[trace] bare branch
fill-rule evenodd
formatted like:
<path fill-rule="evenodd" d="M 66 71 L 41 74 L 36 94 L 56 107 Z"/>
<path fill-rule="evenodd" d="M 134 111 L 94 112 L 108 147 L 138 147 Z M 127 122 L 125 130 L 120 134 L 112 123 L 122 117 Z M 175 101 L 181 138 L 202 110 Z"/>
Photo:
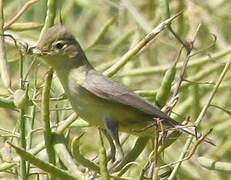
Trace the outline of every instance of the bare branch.
<path fill-rule="evenodd" d="M 8 28 L 20 18 L 27 9 L 35 3 L 39 1 L 40 0 L 31 0 L 29 1 L 24 4 L 24 5 L 18 12 L 10 21 L 5 24 L 3 28 L 6 29 Z"/>

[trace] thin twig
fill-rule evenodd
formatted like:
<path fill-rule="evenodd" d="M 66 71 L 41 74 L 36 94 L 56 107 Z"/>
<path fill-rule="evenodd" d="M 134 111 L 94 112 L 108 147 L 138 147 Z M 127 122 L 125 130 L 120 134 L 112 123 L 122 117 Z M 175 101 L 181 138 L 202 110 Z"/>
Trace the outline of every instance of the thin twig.
<path fill-rule="evenodd" d="M 137 54 L 150 42 L 161 32 L 176 18 L 182 14 L 180 12 L 172 17 L 166 20 L 161 23 L 149 33 L 143 39 L 137 43 L 135 47 L 131 49 L 121 57 L 121 59 L 116 63 L 104 72 L 104 74 L 108 76 L 112 76 L 122 68 L 131 58 Z"/>
<path fill-rule="evenodd" d="M 212 33 L 213 40 L 211 44 L 209 45 L 207 46 L 209 47 L 205 47 L 205 48 L 198 51 L 193 54 L 190 55 L 190 57 L 192 57 L 201 53 L 203 53 L 207 50 L 213 48 L 216 44 L 217 40 L 217 36 L 213 34 Z"/>
<path fill-rule="evenodd" d="M 187 67 L 190 57 L 191 52 L 193 48 L 194 43 L 196 39 L 198 32 L 200 28 L 200 24 L 199 24 L 196 31 L 194 37 L 193 35 L 193 40 L 189 43 L 189 47 L 185 50 L 187 50 L 187 54 L 181 70 L 179 78 L 177 82 L 176 87 L 173 93 L 172 97 L 173 97 L 177 96 L 180 90 L 182 82 L 183 82 Z"/>
<path fill-rule="evenodd" d="M 14 23 L 24 14 L 27 9 L 35 3 L 39 1 L 40 0 L 31 0 L 27 2 L 24 4 L 24 5 L 13 18 L 6 23 L 3 28 L 6 29 L 8 28 Z"/>
<path fill-rule="evenodd" d="M 212 131 L 212 129 L 208 131 L 205 135 L 201 136 L 201 137 L 193 147 L 188 156 L 181 160 L 176 161 L 172 163 L 161 166 L 160 169 L 161 169 L 171 166 L 180 162 L 182 162 L 190 159 L 195 153 L 199 146 L 206 138 Z"/>
<path fill-rule="evenodd" d="M 3 24 L 4 26 L 4 22 L 3 5 L 3 0 L 0 0 L 0 68 L 1 78 L 5 87 L 9 89 L 11 85 L 11 81 L 10 76 L 8 64 L 5 49 L 5 43 L 3 35 L 4 33 Z"/>
<path fill-rule="evenodd" d="M 210 104 L 211 107 L 214 107 L 223 111 L 229 115 L 230 117 L 231 115 L 231 110 L 229 110 L 214 104 Z"/>

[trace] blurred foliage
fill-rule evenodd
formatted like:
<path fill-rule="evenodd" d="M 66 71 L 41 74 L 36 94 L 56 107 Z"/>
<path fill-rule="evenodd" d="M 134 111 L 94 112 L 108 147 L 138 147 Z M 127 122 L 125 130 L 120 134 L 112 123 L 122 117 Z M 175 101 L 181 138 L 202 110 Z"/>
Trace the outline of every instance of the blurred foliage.
<path fill-rule="evenodd" d="M 136 0 L 71 0 L 65 1 L 57 0 L 57 10 L 56 23 L 60 22 L 59 15 L 64 24 L 74 35 L 85 50 L 89 60 L 99 71 L 104 71 L 119 60 L 122 56 L 157 25 L 166 18 L 166 7 L 163 2 L 169 2 L 169 11 L 171 16 L 183 10 L 182 15 L 172 22 L 172 28 L 182 40 L 191 40 L 199 24 L 201 24 L 192 54 L 200 52 L 190 58 L 185 79 L 180 90 L 179 100 L 173 110 L 172 116 L 177 120 L 182 121 L 190 116 L 190 125 L 195 121 L 210 96 L 215 84 L 225 64 L 231 57 L 231 40 L 230 31 L 231 27 L 230 0 L 205 1 L 197 0 L 192 1 L 182 0 L 148 0 L 144 1 Z M 184 162 L 177 173 L 177 178 L 185 180 L 207 179 L 226 180 L 231 178 L 230 174 L 201 168 L 196 159 L 200 156 L 205 156 L 218 161 L 231 162 L 231 145 L 229 128 L 231 128 L 231 73 L 229 69 L 201 123 L 198 128 L 201 132 L 206 132 L 213 127 L 212 137 L 216 140 L 217 147 L 213 147 L 203 143 L 190 160 Z M 137 55 L 132 58 L 120 71 L 113 76 L 114 80 L 119 81 L 155 104 L 155 94 L 161 86 L 164 74 L 176 58 L 181 47 L 179 41 L 166 29 Z M 18 50 L 12 45 L 6 44 L 6 53 L 10 69 L 12 88 L 13 92 L 9 92 L 0 80 L 0 111 L 1 115 L 0 122 L 0 162 L 15 163 L 15 154 L 6 142 L 7 140 L 16 144 L 19 138 L 19 110 L 15 107 L 12 93 L 20 89 L 19 61 L 20 57 Z M 24 56 L 23 61 L 23 75 L 29 87 L 27 100 L 28 106 L 25 110 L 27 150 L 44 141 L 41 116 L 41 96 L 45 75 L 48 70 L 48 66 L 37 58 L 33 56 Z M 25 39 L 36 41 L 39 37 L 40 32 L 46 16 L 46 0 L 40 0 L 29 8 L 16 23 L 12 25 L 6 33 L 16 34 L 23 37 L 21 43 Z M 97 129 L 79 121 L 79 124 L 72 124 L 64 134 L 67 147 L 70 149 L 70 142 L 72 138 L 85 132 L 84 136 L 79 140 L 79 147 L 82 156 L 96 162 L 100 144 Z M 54 74 L 51 91 L 52 100 L 50 106 L 51 124 L 55 126 L 60 123 L 70 115 L 72 111 L 68 102 L 63 96 L 63 90 Z M 153 149 L 153 143 L 150 142 L 135 163 L 131 165 L 123 177 L 129 179 L 138 179 L 149 158 L 150 153 Z M 160 155 L 165 164 L 177 161 L 185 143 L 185 135 L 182 136 Z M 29 0 L 4 0 L 4 18 L 7 23 L 21 8 Z M 1 170 L 0 179 L 18 179 L 18 168 L 13 164 L 8 164 L 15 167 Z M 137 137 L 120 134 L 124 142 L 123 149 L 128 153 L 132 148 Z M 39 175 L 41 179 L 46 177 L 41 170 L 31 164 L 30 173 L 30 179 L 36 179 Z M 89 179 L 94 176 L 94 171 L 89 171 L 77 163 L 85 178 Z M 178 67 L 172 85 L 173 92 L 181 68 Z M 37 155 L 41 160 L 48 160 L 44 150 Z M 58 159 L 56 165 L 61 169 L 69 169 Z M 183 52 L 179 59 L 178 65 L 184 61 L 186 52 Z M 215 45 L 208 49 L 214 42 L 213 34 L 217 39 Z M 109 150 L 109 143 L 105 140 L 105 148 Z"/>

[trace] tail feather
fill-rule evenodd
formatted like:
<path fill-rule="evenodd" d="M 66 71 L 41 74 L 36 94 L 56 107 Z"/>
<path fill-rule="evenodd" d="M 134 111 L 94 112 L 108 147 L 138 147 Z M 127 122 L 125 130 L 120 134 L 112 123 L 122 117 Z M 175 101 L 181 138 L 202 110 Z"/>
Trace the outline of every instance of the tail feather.
<path fill-rule="evenodd" d="M 185 133 L 186 133 L 195 137 L 198 138 L 202 137 L 202 134 L 197 132 L 195 128 L 192 127 L 192 128 L 184 126 L 178 122 L 171 118 L 165 114 L 162 114 L 163 116 L 159 118 L 163 119 L 163 123 L 168 127 L 170 127 L 175 129 L 180 132 Z M 215 144 L 213 140 L 207 137 L 206 138 L 205 136 L 204 141 L 210 144 L 215 146 Z"/>
<path fill-rule="evenodd" d="M 195 137 L 199 138 L 203 135 L 202 134 L 197 132 L 195 129 L 196 128 L 192 129 L 191 128 L 180 125 L 177 125 L 175 126 L 176 130 L 177 130 L 181 132 L 189 134 Z M 215 144 L 213 140 L 207 137 L 206 136 L 204 140 L 206 140 L 204 141 L 210 144 L 215 146 Z"/>

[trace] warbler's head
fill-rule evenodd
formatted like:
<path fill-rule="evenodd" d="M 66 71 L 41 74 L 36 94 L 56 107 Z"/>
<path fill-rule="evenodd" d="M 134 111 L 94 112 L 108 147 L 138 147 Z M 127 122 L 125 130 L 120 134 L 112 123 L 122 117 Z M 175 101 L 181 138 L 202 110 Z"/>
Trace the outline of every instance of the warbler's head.
<path fill-rule="evenodd" d="M 51 65 L 59 63 L 67 63 L 68 60 L 72 60 L 73 58 L 85 56 L 80 46 L 72 34 L 68 32 L 64 26 L 57 24 L 59 25 L 55 25 L 47 30 L 44 34 L 40 41 L 39 41 L 37 46 L 36 49 L 40 51 L 40 56 L 44 59 Z"/>

